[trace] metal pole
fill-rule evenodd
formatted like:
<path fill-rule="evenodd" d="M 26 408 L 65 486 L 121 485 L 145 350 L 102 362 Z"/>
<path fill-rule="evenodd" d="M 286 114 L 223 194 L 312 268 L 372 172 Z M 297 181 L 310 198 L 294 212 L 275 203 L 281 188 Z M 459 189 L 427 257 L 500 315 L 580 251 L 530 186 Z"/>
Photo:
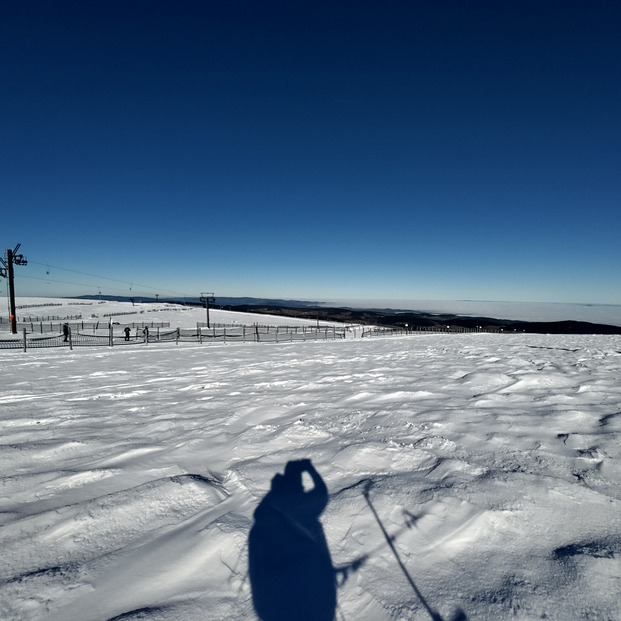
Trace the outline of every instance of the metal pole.
<path fill-rule="evenodd" d="M 206 310 L 207 328 L 210 328 L 209 303 L 215 301 L 214 294 L 210 292 L 202 292 L 200 299 L 205 305 Z"/>
<path fill-rule="evenodd" d="M 14 269 L 13 265 L 14 259 L 13 254 L 13 250 L 7 248 L 7 265 L 9 285 L 10 310 L 11 330 L 12 334 L 17 334 L 16 308 L 14 282 Z"/>

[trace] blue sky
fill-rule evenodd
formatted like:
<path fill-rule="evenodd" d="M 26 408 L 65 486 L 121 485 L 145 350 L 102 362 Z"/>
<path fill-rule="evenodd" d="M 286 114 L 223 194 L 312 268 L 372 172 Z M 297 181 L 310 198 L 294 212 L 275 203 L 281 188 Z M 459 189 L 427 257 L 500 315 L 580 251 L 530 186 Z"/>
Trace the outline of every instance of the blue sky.
<path fill-rule="evenodd" d="M 158 1 L 56 2 L 24 0 L 0 8 L 1 136 L 2 250 L 20 243 L 30 265 L 16 269 L 18 295 L 170 293 L 321 299 L 463 299 L 621 304 L 621 208 L 621 4 L 615 0 L 425 1 Z"/>

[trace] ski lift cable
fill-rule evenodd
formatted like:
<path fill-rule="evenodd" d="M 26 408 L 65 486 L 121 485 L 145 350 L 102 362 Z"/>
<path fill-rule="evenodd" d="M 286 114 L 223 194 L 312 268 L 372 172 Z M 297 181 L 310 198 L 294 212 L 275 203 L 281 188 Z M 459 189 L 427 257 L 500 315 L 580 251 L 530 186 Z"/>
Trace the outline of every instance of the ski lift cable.
<path fill-rule="evenodd" d="M 82 287 L 89 288 L 93 288 L 92 283 L 87 283 L 55 279 L 37 277 L 33 276 L 27 276 L 21 275 L 20 278 L 27 279 L 43 281 L 47 283 L 63 284 L 67 284 Z M 100 289 L 107 289 L 111 291 L 119 290 L 117 287 L 107 286 L 102 287 L 94 287 Z"/>
<path fill-rule="evenodd" d="M 49 284 L 63 284 L 76 286 L 88 289 L 96 289 L 101 296 L 102 289 L 108 291 L 110 295 L 115 295 L 115 293 L 119 291 L 119 287 L 109 286 L 102 286 L 98 285 L 94 287 L 92 283 L 87 283 L 55 279 L 37 277 L 33 276 L 21 276 L 21 278 L 35 280 L 43 281 Z M 136 297 L 150 297 L 152 294 L 133 292 Z"/>
<path fill-rule="evenodd" d="M 32 264 L 43 266 L 47 266 L 48 270 L 52 268 L 59 270 L 66 271 L 94 278 L 106 280 L 123 284 L 129 285 L 131 291 L 134 284 L 144 289 L 156 291 L 161 291 L 184 297 L 192 297 L 188 294 L 176 291 L 164 289 L 160 287 L 154 287 L 147 285 L 132 282 L 88 273 L 68 268 L 65 268 L 35 261 L 30 260 L 28 261 Z M 77 283 L 69 283 L 72 284 L 79 284 Z"/>

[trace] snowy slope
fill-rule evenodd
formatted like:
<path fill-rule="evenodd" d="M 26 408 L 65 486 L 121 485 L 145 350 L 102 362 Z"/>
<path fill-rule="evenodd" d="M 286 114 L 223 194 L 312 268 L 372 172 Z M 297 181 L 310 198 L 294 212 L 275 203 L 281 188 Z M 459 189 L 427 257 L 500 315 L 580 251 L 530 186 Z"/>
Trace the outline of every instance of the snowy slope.
<path fill-rule="evenodd" d="M 137 302 L 133 305 L 127 302 L 89 300 L 74 300 L 63 298 L 22 298 L 16 299 L 16 316 L 19 321 L 36 321 L 50 316 L 63 318 L 79 316 L 85 321 L 97 319 L 107 321 L 122 322 L 169 322 L 171 327 L 190 328 L 196 327 L 197 323 L 206 323 L 206 308 L 161 302 L 155 303 L 145 303 Z M 237 312 L 210 308 L 210 322 L 225 324 L 254 324 L 281 326 L 312 325 L 316 323 L 307 319 Z M 8 320 L 8 310 L 2 309 L 0 315 L 4 320 L 5 327 Z M 333 322 L 320 322 L 320 325 L 333 325 Z"/>
<path fill-rule="evenodd" d="M 316 522 L 293 510 L 293 496 L 280 496 L 279 510 L 267 514 L 268 535 L 261 539 L 266 559 L 279 558 L 279 567 L 263 566 L 263 577 L 279 592 L 290 589 L 298 572 L 307 582 L 326 580 L 325 567 L 306 577 L 300 555 L 315 553 L 306 523 L 323 531 L 338 579 L 336 619 L 368 621 L 442 618 L 493 619 L 618 619 L 621 584 L 621 338 L 608 336 L 474 335 L 435 335 L 285 344 L 199 345 L 16 351 L 0 351 L 3 381 L 0 393 L 0 549 L 0 618 L 9 620 L 204 619 L 240 621 L 255 618 L 248 564 L 248 541 L 258 503 L 268 506 L 271 481 L 290 461 L 309 458 L 328 488 L 327 505 Z"/>

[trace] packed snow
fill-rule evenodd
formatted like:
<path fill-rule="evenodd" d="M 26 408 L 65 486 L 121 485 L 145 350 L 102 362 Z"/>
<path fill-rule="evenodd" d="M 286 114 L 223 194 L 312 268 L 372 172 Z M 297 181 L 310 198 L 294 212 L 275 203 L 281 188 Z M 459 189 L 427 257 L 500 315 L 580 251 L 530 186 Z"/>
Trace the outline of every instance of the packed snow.
<path fill-rule="evenodd" d="M 265 621 L 324 618 L 351 621 L 494 619 L 621 619 L 621 337 L 511 334 L 416 334 L 408 336 L 291 343 L 169 344 L 0 351 L 2 374 L 0 464 L 0 618 L 8 620 L 248 620 L 260 611 Z M 206 311 L 169 311 L 193 324 Z"/>

